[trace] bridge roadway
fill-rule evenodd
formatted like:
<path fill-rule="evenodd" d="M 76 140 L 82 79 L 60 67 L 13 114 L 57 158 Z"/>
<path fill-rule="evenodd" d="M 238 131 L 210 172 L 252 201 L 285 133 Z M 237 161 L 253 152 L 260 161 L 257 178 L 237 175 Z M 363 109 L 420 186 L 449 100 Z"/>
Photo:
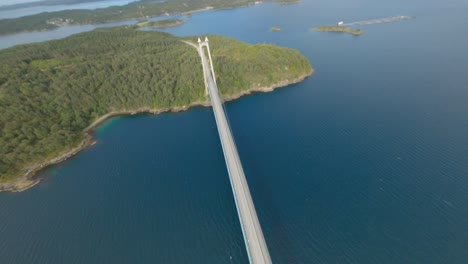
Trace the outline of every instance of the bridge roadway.
<path fill-rule="evenodd" d="M 205 80 L 205 84 L 208 91 L 213 109 L 223 151 L 238 213 L 243 234 L 249 259 L 251 264 L 270 264 L 271 260 L 252 199 L 241 163 L 233 137 L 222 104 L 218 91 L 217 85 L 210 71 L 212 64 L 211 59 L 209 65 L 202 46 L 206 46 L 209 53 L 209 46 L 206 38 L 205 42 L 199 42 L 198 46 L 192 43 L 187 43 L 197 48 L 201 58 Z"/>

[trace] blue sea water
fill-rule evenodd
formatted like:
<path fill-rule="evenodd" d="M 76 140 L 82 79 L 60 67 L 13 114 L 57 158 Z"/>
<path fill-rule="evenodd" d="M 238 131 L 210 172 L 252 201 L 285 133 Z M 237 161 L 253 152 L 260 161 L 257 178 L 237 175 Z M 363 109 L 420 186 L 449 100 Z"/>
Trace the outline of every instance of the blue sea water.
<path fill-rule="evenodd" d="M 253 198 L 274 263 L 466 263 L 468 258 L 468 85 L 467 19 L 468 3 L 460 0 L 440 1 L 386 1 L 354 0 L 311 1 L 302 0 L 300 4 L 284 6 L 265 4 L 246 8 L 193 14 L 186 24 L 166 31 L 178 35 L 222 34 L 250 43 L 272 43 L 297 49 L 309 58 L 316 71 L 312 77 L 301 83 L 270 93 L 252 95 L 227 104 L 227 111 Z M 247 257 L 211 108 L 196 108 L 186 112 L 174 114 L 128 116 L 111 119 L 97 129 L 95 136 L 98 143 L 69 160 L 39 173 L 46 178 L 36 187 L 21 193 L 0 193 L 0 263 L 248 263 Z M 359 37 L 310 31 L 311 27 L 335 23 L 400 15 L 416 15 L 413 20 L 362 27 L 366 34 Z M 282 27 L 282 32 L 270 32 L 272 26 Z"/>

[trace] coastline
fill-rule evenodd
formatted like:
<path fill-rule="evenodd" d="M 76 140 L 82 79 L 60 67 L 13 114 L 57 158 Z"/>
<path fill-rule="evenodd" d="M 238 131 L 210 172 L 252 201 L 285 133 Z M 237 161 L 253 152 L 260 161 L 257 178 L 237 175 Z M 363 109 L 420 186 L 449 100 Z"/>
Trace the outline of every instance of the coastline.
<path fill-rule="evenodd" d="M 84 134 L 83 140 L 77 146 L 70 149 L 61 154 L 56 157 L 40 163 L 37 163 L 29 167 L 26 173 L 17 179 L 10 182 L 0 183 L 0 192 L 21 192 L 30 189 L 39 183 L 44 177 L 36 177 L 37 173 L 46 168 L 64 161 L 72 157 L 88 147 L 93 145 L 92 136 L 95 128 L 111 117 L 140 114 L 151 114 L 155 115 L 165 113 L 175 113 L 188 110 L 194 107 L 209 107 L 211 104 L 209 100 L 206 101 L 202 101 L 194 102 L 184 106 L 173 107 L 157 109 L 143 108 L 133 110 L 117 111 L 110 112 L 100 117 L 83 130 Z M 309 73 L 292 80 L 285 80 L 274 85 L 266 87 L 260 87 L 252 88 L 233 95 L 222 96 L 224 102 L 232 101 L 253 93 L 260 93 L 271 92 L 277 89 L 301 82 L 313 74 L 314 70 Z"/>

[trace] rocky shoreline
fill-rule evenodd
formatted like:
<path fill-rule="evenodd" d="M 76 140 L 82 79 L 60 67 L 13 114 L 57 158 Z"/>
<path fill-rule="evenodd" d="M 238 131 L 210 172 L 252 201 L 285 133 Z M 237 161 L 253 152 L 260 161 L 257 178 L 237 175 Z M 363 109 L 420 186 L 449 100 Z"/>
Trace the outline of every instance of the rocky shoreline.
<path fill-rule="evenodd" d="M 34 186 L 40 182 L 43 179 L 35 176 L 38 172 L 50 166 L 66 160 L 75 155 L 89 146 L 94 145 L 92 141 L 92 133 L 96 127 L 108 119 L 116 116 L 140 114 L 146 113 L 155 115 L 169 112 L 174 113 L 184 111 L 194 107 L 207 107 L 212 104 L 208 101 L 203 101 L 201 102 L 194 102 L 185 106 L 157 109 L 143 108 L 134 110 L 122 111 L 116 111 L 108 113 L 100 117 L 84 130 L 84 138 L 79 144 L 79 145 L 69 150 L 50 160 L 32 165 L 25 174 L 12 182 L 0 183 L 0 192 L 22 192 Z M 252 93 L 267 92 L 303 81 L 313 73 L 313 69 L 310 73 L 293 80 L 286 80 L 269 87 L 262 87 L 252 88 L 234 95 L 226 96 L 223 97 L 223 101 L 231 101 Z"/>

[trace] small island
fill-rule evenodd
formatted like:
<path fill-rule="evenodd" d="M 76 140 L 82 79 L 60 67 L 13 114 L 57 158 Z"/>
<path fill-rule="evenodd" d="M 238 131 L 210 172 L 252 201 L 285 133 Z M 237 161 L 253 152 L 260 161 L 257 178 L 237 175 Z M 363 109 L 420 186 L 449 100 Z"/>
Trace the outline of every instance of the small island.
<path fill-rule="evenodd" d="M 136 24 L 136 26 L 140 27 L 153 28 L 165 28 L 174 27 L 185 23 L 185 20 L 179 19 L 167 19 L 169 20 L 150 21 L 143 21 Z"/>
<path fill-rule="evenodd" d="M 346 33 L 351 34 L 355 36 L 358 36 L 363 34 L 363 31 L 360 29 L 352 29 L 352 28 L 340 25 L 335 25 L 337 26 L 325 26 L 317 27 L 313 28 L 313 30 L 321 32 L 331 32 Z"/>
<path fill-rule="evenodd" d="M 280 27 L 272 27 L 270 30 L 274 32 L 278 32 L 282 30 L 281 29 Z"/>
<path fill-rule="evenodd" d="M 92 144 L 92 130 L 103 121 L 114 116 L 141 113 L 154 114 L 187 110 L 194 106 L 209 106 L 209 99 L 206 95 L 201 63 L 198 52 L 184 41 L 196 43 L 197 37 L 180 38 L 163 32 L 138 30 L 134 25 L 114 28 L 101 28 L 62 39 L 18 46 L 0 50 L 0 157 L 0 191 L 22 191 L 37 183 L 36 172 L 67 159 Z M 253 92 L 267 92 L 276 88 L 299 82 L 311 75 L 313 71 L 308 59 L 295 50 L 267 44 L 251 45 L 223 36 L 208 36 L 219 88 L 224 100 L 232 100 Z"/>
<path fill-rule="evenodd" d="M 300 2 L 300 0 L 276 0 L 274 3 L 282 5 L 295 4 Z"/>

